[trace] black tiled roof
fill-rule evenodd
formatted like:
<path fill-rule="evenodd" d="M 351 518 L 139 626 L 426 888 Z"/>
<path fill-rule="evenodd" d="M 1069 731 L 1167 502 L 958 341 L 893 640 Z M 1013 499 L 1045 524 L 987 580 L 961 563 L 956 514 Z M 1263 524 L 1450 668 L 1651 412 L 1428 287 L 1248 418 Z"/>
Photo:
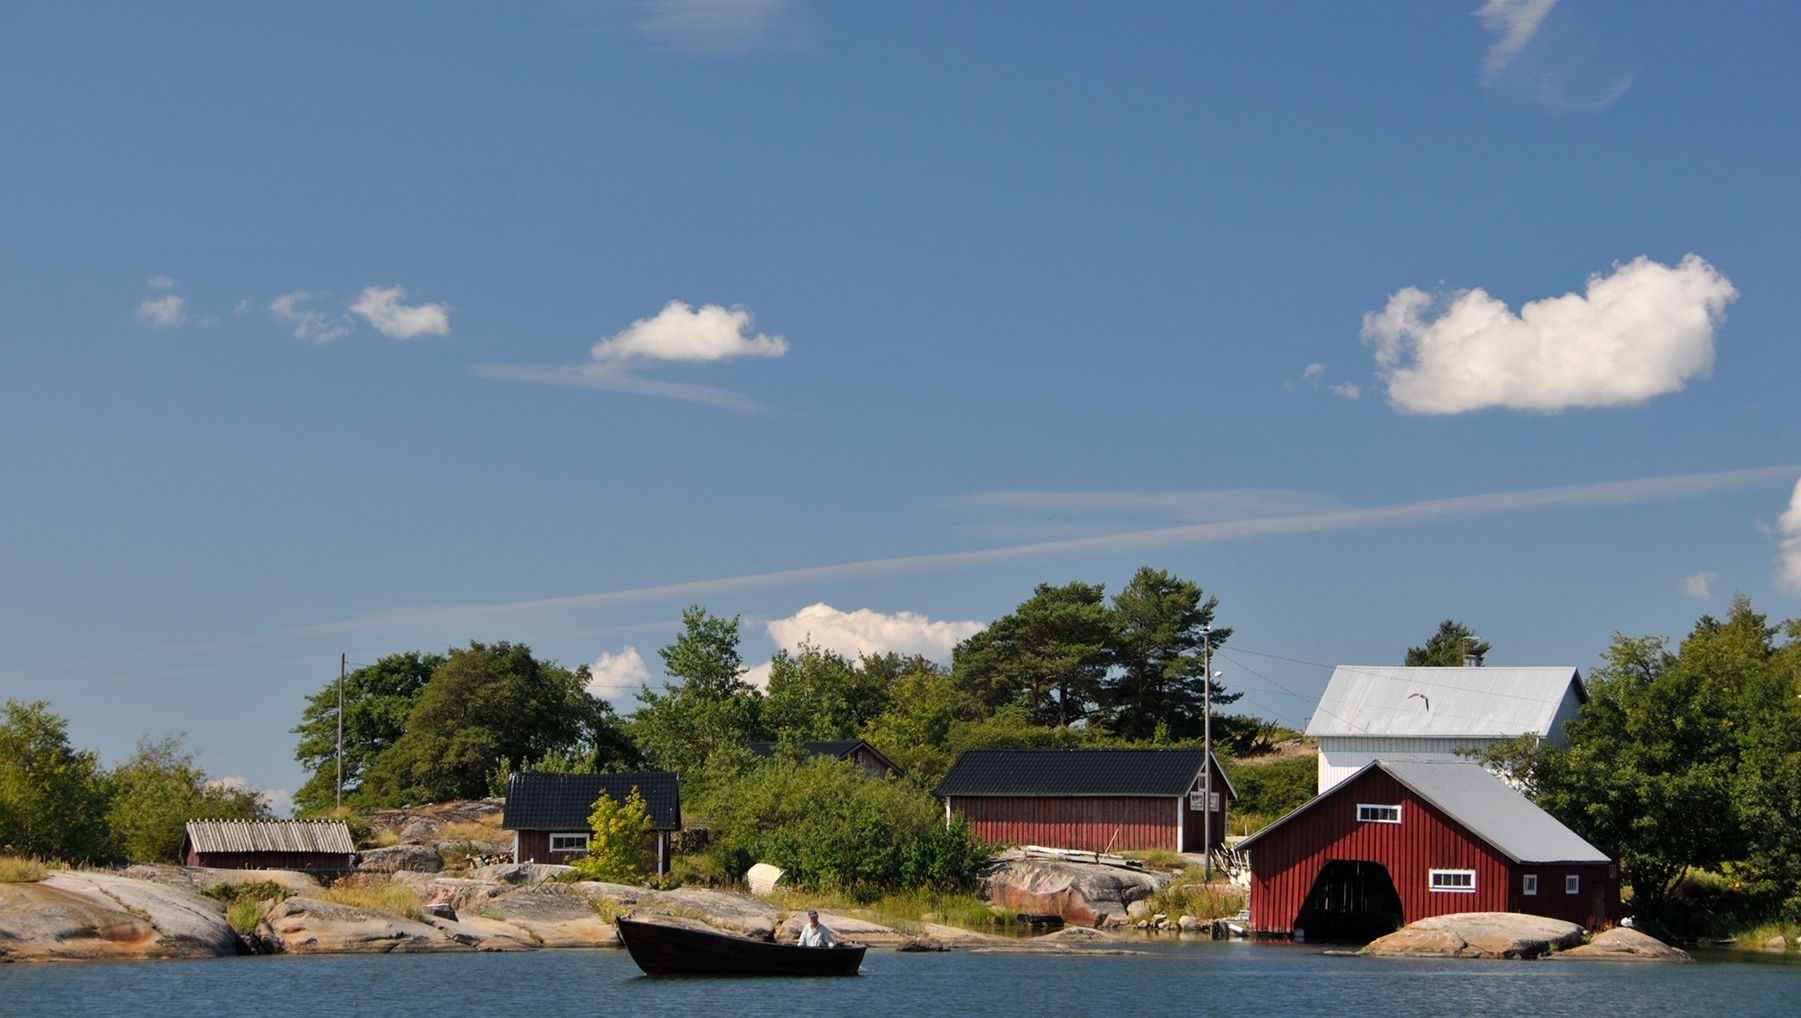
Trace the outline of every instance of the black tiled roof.
<path fill-rule="evenodd" d="M 835 740 L 805 741 L 800 744 L 808 753 L 818 756 L 828 756 L 842 759 L 860 746 L 865 745 L 864 740 L 857 739 Z M 775 742 L 750 742 L 749 749 L 758 756 L 773 756 L 779 743 Z"/>
<path fill-rule="evenodd" d="M 653 830 L 677 830 L 681 829 L 679 781 L 675 772 L 660 771 L 606 774 L 576 774 L 516 772 L 509 776 L 502 823 L 504 830 L 575 831 L 588 830 L 588 819 L 603 788 L 616 802 L 624 802 L 635 787 L 645 802 Z"/>
<path fill-rule="evenodd" d="M 935 791 L 936 796 L 1184 796 L 1201 773 L 1205 755 L 1202 750 L 1176 749 L 971 749 L 963 752 Z"/>

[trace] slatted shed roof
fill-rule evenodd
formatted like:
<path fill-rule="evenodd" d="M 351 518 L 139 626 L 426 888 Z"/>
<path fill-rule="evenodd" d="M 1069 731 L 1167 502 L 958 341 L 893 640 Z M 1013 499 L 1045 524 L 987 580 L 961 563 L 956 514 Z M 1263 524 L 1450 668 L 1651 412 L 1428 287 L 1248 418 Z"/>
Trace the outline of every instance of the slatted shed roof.
<path fill-rule="evenodd" d="M 1357 777 L 1376 767 L 1386 772 L 1405 787 L 1516 863 L 1606 863 L 1611 859 L 1482 766 L 1472 762 L 1412 762 L 1375 760 L 1342 782 L 1240 844 L 1246 850 L 1298 816 L 1337 796 L 1354 784 Z"/>
<path fill-rule="evenodd" d="M 262 852 L 351 854 L 356 850 L 347 826 L 343 821 L 328 820 L 255 821 L 214 820 L 193 820 L 186 823 L 187 840 L 195 852 L 207 854 Z"/>
<path fill-rule="evenodd" d="M 1058 797 L 1081 796 L 1183 796 L 1193 786 L 1203 767 L 1204 751 L 1187 749 L 974 749 L 964 751 L 935 791 L 938 797 L 983 796 Z M 1227 779 L 1225 792 L 1232 798 L 1237 798 Z"/>
<path fill-rule="evenodd" d="M 679 779 L 672 771 L 603 774 L 565 774 L 534 772 L 516 772 L 509 775 L 502 827 L 511 830 L 556 831 L 588 831 L 588 819 L 603 789 L 615 802 L 624 802 L 635 788 L 645 802 L 652 829 L 662 831 L 681 829 Z"/>
<path fill-rule="evenodd" d="M 1416 667 L 1341 665 L 1336 668 L 1305 730 L 1308 736 L 1475 737 L 1507 738 L 1532 733 L 1548 736 L 1561 704 L 1573 686 L 1578 703 L 1588 699 L 1575 667 Z"/>

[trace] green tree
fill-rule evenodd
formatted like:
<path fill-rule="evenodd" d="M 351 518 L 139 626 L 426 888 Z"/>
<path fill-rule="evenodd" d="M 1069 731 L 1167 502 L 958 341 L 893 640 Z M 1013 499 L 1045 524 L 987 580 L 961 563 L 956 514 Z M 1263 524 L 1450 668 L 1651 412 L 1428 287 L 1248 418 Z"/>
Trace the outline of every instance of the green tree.
<path fill-rule="evenodd" d="M 1010 704 L 1024 706 L 1033 724 L 1066 725 L 1085 719 L 1098 699 L 1109 665 L 1113 628 L 1102 585 L 1074 581 L 1061 586 L 1039 583 L 1030 598 L 987 628 L 965 640 L 953 650 L 953 676 L 992 711 Z"/>
<path fill-rule="evenodd" d="M 774 654 L 761 716 L 766 729 L 776 734 L 802 740 L 851 739 L 888 706 L 890 685 L 885 675 L 835 653 L 804 642 L 793 654 L 783 649 Z"/>
<path fill-rule="evenodd" d="M 183 748 L 180 738 L 172 736 L 159 740 L 141 739 L 134 754 L 109 774 L 111 797 L 106 821 L 117 853 L 131 862 L 179 862 L 187 821 L 200 819 L 257 820 L 272 818 L 260 790 L 213 781 L 196 765 L 194 756 Z"/>
<path fill-rule="evenodd" d="M 1149 740 L 1162 724 L 1172 740 L 1195 738 L 1202 736 L 1205 698 L 1210 688 L 1214 708 L 1236 701 L 1242 694 L 1229 692 L 1207 673 L 1203 642 L 1217 650 L 1231 636 L 1231 629 L 1212 627 L 1217 597 L 1206 597 L 1200 585 L 1148 566 L 1141 568 L 1113 599 L 1115 636 L 1114 659 L 1118 669 L 1104 693 L 1108 727 L 1122 739 Z"/>
<path fill-rule="evenodd" d="M 957 684 L 948 671 L 929 661 L 917 658 L 887 680 L 890 696 L 888 707 L 858 733 L 902 769 L 909 781 L 926 790 L 934 787 L 954 761 L 956 751 L 948 746 L 951 730 L 960 722 L 973 722 L 988 715 L 980 703 Z"/>
<path fill-rule="evenodd" d="M 1404 665 L 1412 667 L 1430 666 L 1441 667 L 1461 667 L 1466 663 L 1466 656 L 1473 656 L 1478 665 L 1484 660 L 1491 644 L 1479 640 L 1469 628 L 1453 619 L 1445 619 L 1423 647 L 1410 647 L 1405 654 Z"/>
<path fill-rule="evenodd" d="M 732 874 L 742 874 L 753 862 L 766 861 L 788 870 L 796 884 L 804 887 L 839 890 L 859 898 L 872 897 L 885 889 L 954 889 L 967 887 L 991 850 L 970 836 L 966 824 L 945 825 L 942 807 L 928 794 L 907 784 L 871 778 L 853 763 L 819 758 L 799 760 L 770 758 L 731 781 L 719 784 L 696 804 L 714 832 L 709 851 Z"/>
<path fill-rule="evenodd" d="M 698 770 L 715 753 L 729 746 L 739 747 L 762 736 L 760 693 L 741 678 L 744 672 L 739 651 L 739 619 L 714 616 L 696 604 L 683 611 L 683 631 L 672 644 L 659 650 L 668 682 L 662 694 L 645 687 L 637 694 L 640 705 L 628 728 L 635 742 L 655 765 L 684 774 Z"/>
<path fill-rule="evenodd" d="M 490 774 L 501 761 L 538 759 L 549 753 L 570 750 L 585 752 L 598 746 L 608 755 L 624 754 L 626 747 L 610 745 L 621 729 L 608 704 L 587 692 L 591 677 L 585 665 L 573 670 L 536 659 L 526 645 L 503 642 L 492 645 L 473 643 L 466 649 L 452 650 L 431 677 L 408 716 L 403 735 L 370 763 L 358 795 L 359 806 L 389 806 L 485 796 Z"/>
<path fill-rule="evenodd" d="M 0 723 L 0 844 L 21 855 L 77 862 L 104 861 L 112 856 L 105 827 L 107 788 L 94 751 L 76 751 L 68 744 L 66 720 L 49 711 L 46 701 L 23 702 L 7 700 Z"/>
<path fill-rule="evenodd" d="M 443 655 L 411 651 L 383 657 L 372 665 L 357 668 L 343 677 L 343 784 L 347 801 L 357 803 L 363 778 L 372 762 L 401 738 L 413 708 L 434 672 L 448 659 Z M 340 682 L 335 675 L 321 690 L 309 697 L 299 725 L 291 730 L 300 736 L 294 757 L 310 775 L 293 797 L 296 808 L 305 814 L 333 809 L 338 799 L 338 733 Z"/>
<path fill-rule="evenodd" d="M 592 832 L 587 853 L 571 862 L 574 869 L 583 879 L 616 883 L 636 883 L 654 862 L 651 847 L 652 828 L 645 801 L 635 786 L 622 804 L 603 791 L 594 804 L 588 823 Z"/>

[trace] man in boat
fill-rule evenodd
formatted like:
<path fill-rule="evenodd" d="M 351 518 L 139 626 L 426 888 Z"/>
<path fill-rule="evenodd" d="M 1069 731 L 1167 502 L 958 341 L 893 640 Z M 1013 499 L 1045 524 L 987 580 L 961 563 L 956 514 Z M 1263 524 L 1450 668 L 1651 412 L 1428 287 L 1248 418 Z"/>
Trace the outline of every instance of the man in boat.
<path fill-rule="evenodd" d="M 833 936 L 829 929 L 819 922 L 817 910 L 809 910 L 807 914 L 807 922 L 801 929 L 797 941 L 799 946 L 831 948 L 836 946 Z"/>

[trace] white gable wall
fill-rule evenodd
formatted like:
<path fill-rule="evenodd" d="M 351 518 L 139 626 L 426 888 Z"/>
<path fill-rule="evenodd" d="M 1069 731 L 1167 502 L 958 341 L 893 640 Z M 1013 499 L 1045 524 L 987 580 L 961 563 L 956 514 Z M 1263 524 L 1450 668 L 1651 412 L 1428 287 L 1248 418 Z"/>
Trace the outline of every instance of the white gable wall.
<path fill-rule="evenodd" d="M 1323 793 L 1376 759 L 1416 762 L 1475 762 L 1469 751 L 1479 753 L 1500 740 L 1493 738 L 1444 738 L 1365 736 L 1320 736 L 1319 741 L 1317 792 Z"/>

